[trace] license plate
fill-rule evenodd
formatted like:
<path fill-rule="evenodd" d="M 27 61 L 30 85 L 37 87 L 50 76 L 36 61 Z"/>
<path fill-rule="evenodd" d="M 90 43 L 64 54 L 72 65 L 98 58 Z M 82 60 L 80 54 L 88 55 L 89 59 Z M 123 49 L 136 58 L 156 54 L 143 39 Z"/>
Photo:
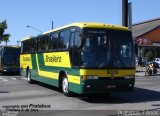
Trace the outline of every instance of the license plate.
<path fill-rule="evenodd" d="M 116 86 L 114 85 L 107 85 L 107 88 L 116 88 Z"/>

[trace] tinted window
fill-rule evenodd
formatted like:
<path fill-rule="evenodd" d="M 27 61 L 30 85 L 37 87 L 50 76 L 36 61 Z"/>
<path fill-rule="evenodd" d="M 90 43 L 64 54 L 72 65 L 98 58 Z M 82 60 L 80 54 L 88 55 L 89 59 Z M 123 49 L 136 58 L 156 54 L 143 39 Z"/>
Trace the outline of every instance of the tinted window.
<path fill-rule="evenodd" d="M 30 51 L 30 47 L 29 40 L 27 40 L 22 43 L 23 44 L 23 48 L 22 52 L 24 53 L 28 53 Z"/>
<path fill-rule="evenodd" d="M 78 32 L 79 31 L 75 32 L 75 40 L 74 45 L 77 46 L 79 45 L 80 39 L 80 35 L 79 37 L 80 33 Z"/>
<path fill-rule="evenodd" d="M 53 50 L 57 49 L 58 39 L 58 33 L 56 32 L 54 33 L 52 33 L 51 36 L 49 46 L 49 50 Z"/>
<path fill-rule="evenodd" d="M 36 50 L 34 49 L 35 43 L 35 39 L 31 39 L 29 43 L 30 45 L 30 52 L 34 52 Z"/>
<path fill-rule="evenodd" d="M 65 49 L 69 47 L 70 31 L 70 30 L 68 29 L 65 30 L 60 32 L 59 41 L 59 42 L 58 48 L 62 49 L 60 48 Z"/>
<path fill-rule="evenodd" d="M 93 29 L 86 29 L 84 32 L 83 37 L 82 54 L 81 52 L 82 57 L 82 61 L 81 65 L 88 68 L 91 67 L 97 67 L 101 68 L 112 67 L 134 67 L 134 50 L 132 37 L 131 32 L 127 31 L 111 30 Z"/>
<path fill-rule="evenodd" d="M 37 45 L 38 50 L 36 50 L 40 52 L 41 50 L 41 37 L 39 37 L 38 36 L 37 41 L 38 47 Z"/>
<path fill-rule="evenodd" d="M 62 32 L 60 32 L 59 40 L 58 44 L 58 48 L 66 48 L 65 43 L 65 34 L 63 30 Z"/>
<path fill-rule="evenodd" d="M 79 66 L 79 62 L 80 54 L 78 48 L 77 50 L 80 38 L 79 33 L 78 31 L 73 32 L 75 31 L 71 32 L 71 37 L 70 46 L 70 50 L 71 58 L 72 66 Z"/>
<path fill-rule="evenodd" d="M 80 33 L 78 31 L 73 33 L 72 31 L 71 36 L 70 47 L 78 47 L 78 46 L 80 43 L 80 36 L 79 35 Z"/>
<path fill-rule="evenodd" d="M 34 51 L 37 52 L 38 50 L 39 43 L 39 39 L 37 38 L 35 38 L 35 40 Z"/>
<path fill-rule="evenodd" d="M 48 35 L 44 35 L 44 37 L 43 35 L 40 41 L 41 51 L 47 51 L 49 48 L 49 36 Z"/>
<path fill-rule="evenodd" d="M 4 54 L 3 58 L 4 56 L 4 61 L 2 62 L 6 65 L 10 65 L 17 66 L 19 65 L 19 58 L 20 52 L 20 48 L 16 48 L 12 47 L 14 48 L 10 47 L 5 47 L 4 49 L 3 56 Z"/>

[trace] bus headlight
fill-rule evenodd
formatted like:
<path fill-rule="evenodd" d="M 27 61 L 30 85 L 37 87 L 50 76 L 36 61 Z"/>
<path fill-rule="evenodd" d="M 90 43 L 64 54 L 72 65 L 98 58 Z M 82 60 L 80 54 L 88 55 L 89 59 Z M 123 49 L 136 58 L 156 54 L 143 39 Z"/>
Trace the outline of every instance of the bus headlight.
<path fill-rule="evenodd" d="M 93 79 L 98 79 L 98 76 L 93 76 Z"/>
<path fill-rule="evenodd" d="M 90 79 L 98 79 L 98 76 L 87 76 L 88 81 Z"/>
<path fill-rule="evenodd" d="M 126 74 L 125 79 L 131 79 L 135 77 L 132 75 L 127 75 Z"/>
<path fill-rule="evenodd" d="M 98 76 L 94 76 L 96 75 L 92 76 L 82 76 L 82 79 L 85 80 L 98 79 Z"/>

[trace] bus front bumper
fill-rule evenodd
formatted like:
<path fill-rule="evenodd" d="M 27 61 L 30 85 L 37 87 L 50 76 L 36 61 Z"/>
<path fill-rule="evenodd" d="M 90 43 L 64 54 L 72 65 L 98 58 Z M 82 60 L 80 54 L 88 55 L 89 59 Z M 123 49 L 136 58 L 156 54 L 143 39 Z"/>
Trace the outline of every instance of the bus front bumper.
<path fill-rule="evenodd" d="M 128 92 L 133 90 L 134 85 L 135 81 L 135 78 L 131 79 L 116 80 L 112 79 L 114 80 L 85 80 L 82 84 L 81 93 L 84 94 L 89 94 L 104 93 L 108 93 L 116 91 L 122 91 L 127 92 L 128 90 Z"/>
<path fill-rule="evenodd" d="M 20 68 L 16 67 L 5 67 L 4 69 L 3 67 L 3 72 L 20 72 Z"/>

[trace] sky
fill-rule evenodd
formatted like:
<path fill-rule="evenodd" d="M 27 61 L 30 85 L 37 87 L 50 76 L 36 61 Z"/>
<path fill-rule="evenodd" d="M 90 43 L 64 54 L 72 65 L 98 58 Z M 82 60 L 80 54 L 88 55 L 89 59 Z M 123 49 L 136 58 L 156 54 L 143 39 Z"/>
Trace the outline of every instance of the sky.
<path fill-rule="evenodd" d="M 52 27 L 52 20 L 53 22 L 54 28 L 55 28 L 68 24 L 75 22 L 97 22 L 111 24 L 122 25 L 122 0 L 0 0 L 0 22 L 7 20 L 8 28 L 5 32 L 10 34 L 10 40 L 7 45 L 17 45 L 17 41 L 21 41 L 24 37 L 29 36 L 35 36 L 39 34 L 40 34 L 40 32 L 35 30 L 32 28 L 28 28 L 25 26 L 29 25 L 42 31 L 45 32 L 51 29 Z M 160 17 L 160 0 L 127 0 L 132 3 L 132 24 Z M 4 44 L 6 43 L 2 43 L 2 45 Z"/>

